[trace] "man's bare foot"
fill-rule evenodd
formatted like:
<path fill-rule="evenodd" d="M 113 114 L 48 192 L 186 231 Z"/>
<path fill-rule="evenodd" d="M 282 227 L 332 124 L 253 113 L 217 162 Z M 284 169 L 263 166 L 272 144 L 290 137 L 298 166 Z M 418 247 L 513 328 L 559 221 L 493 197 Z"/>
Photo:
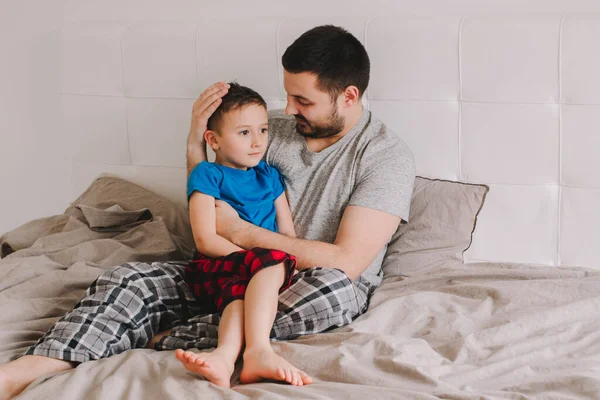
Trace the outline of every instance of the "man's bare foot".
<path fill-rule="evenodd" d="M 250 383 L 259 381 L 264 379 L 268 379 L 284 381 L 296 386 L 300 386 L 312 383 L 312 378 L 308 376 L 305 372 L 298 369 L 281 357 L 276 354 L 270 347 L 256 349 L 248 348 L 244 351 L 243 360 L 243 366 L 240 377 L 241 383 Z"/>
<path fill-rule="evenodd" d="M 28 385 L 20 385 L 12 379 L 0 369 L 0 400 L 6 400 L 11 399 L 23 391 Z"/>
<path fill-rule="evenodd" d="M 234 370 L 234 362 L 226 354 L 217 348 L 211 352 L 198 353 L 177 349 L 175 354 L 177 359 L 182 362 L 185 368 L 190 371 L 203 376 L 209 381 L 218 386 L 225 387 L 230 387 L 230 379 Z"/>
<path fill-rule="evenodd" d="M 73 363 L 61 360 L 40 356 L 26 355 L 6 364 L 0 366 L 0 400 L 5 400 L 12 399 L 26 389 L 28 385 L 40 377 L 47 374 L 54 373 L 70 369 L 74 367 Z"/>

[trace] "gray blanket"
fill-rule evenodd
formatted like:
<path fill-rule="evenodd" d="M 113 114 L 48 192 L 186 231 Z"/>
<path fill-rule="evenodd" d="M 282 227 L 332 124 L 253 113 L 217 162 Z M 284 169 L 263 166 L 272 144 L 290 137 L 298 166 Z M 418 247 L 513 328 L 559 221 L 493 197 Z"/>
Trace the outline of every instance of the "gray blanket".
<path fill-rule="evenodd" d="M 294 341 L 273 343 L 277 352 L 313 376 L 315 384 L 299 388 L 270 382 L 234 386 L 230 389 L 219 388 L 186 371 L 170 352 L 137 349 L 106 359 L 84 363 L 73 370 L 37 380 L 19 399 L 110 399 L 255 398 L 436 399 L 459 399 L 600 398 L 600 272 L 573 268 L 556 268 L 498 264 L 452 264 L 413 278 L 387 278 L 374 295 L 368 312 L 346 327 L 322 334 L 302 337 Z M 71 209 L 71 214 L 52 217 L 31 222 L 1 238 L 0 285 L 0 364 L 13 359 L 38 339 L 51 324 L 73 306 L 86 288 L 104 269 L 131 260 L 181 260 L 186 249 L 180 249 L 162 220 L 142 210 L 128 211 L 107 207 L 93 210 Z M 117 213 L 128 214 L 120 220 Z"/>
<path fill-rule="evenodd" d="M 0 237 L 0 348 L 0 363 L 7 362 L 20 354 L 33 343 L 60 317 L 70 310 L 81 297 L 88 286 L 102 271 L 128 261 L 184 260 L 185 249 L 180 248 L 161 217 L 154 218 L 148 209 L 126 211 L 116 204 L 104 209 L 87 206 L 72 207 L 64 214 L 32 221 Z"/>

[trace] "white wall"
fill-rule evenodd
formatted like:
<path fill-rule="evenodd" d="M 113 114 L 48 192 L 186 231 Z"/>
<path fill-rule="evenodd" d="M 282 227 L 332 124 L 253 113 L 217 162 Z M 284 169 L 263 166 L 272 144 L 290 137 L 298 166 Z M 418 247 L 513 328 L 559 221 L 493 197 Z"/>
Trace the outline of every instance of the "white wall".
<path fill-rule="evenodd" d="M 218 1 L 196 0 L 171 0 L 167 2 L 163 0 L 66 0 L 65 16 L 67 20 L 90 20 L 105 19 L 128 20 L 189 20 L 210 15 L 239 17 L 274 16 L 301 17 L 322 15 L 327 16 L 370 16 L 406 13 L 417 14 L 454 14 L 458 15 L 488 13 L 510 13 L 515 12 L 554 13 L 600 11 L 600 2 L 596 0 L 417 0 L 302 0 L 298 1 L 280 0 L 222 0 Z"/>
<path fill-rule="evenodd" d="M 60 127 L 61 119 L 59 72 L 59 31 L 63 22 L 63 0 L 22 0 L 1 2 L 0 10 L 0 115 L 0 235 L 30 219 L 62 212 L 68 201 L 65 195 L 68 181 L 68 164 L 59 149 L 64 141 Z"/>
<path fill-rule="evenodd" d="M 0 71 L 0 234 L 31 219 L 62 212 L 73 195 L 68 192 L 70 169 L 68 154 L 60 149 L 68 145 L 61 127 L 59 44 L 59 32 L 64 22 L 100 20 L 128 21 L 151 20 L 193 20 L 208 16 L 257 17 L 282 16 L 286 17 L 331 16 L 369 16 L 403 14 L 433 15 L 438 14 L 467 15 L 494 13 L 563 13 L 600 12 L 600 1 L 594 0 L 344 0 L 306 0 L 295 2 L 276 0 L 261 1 L 233 0 L 210 1 L 202 0 L 68 0 L 22 0 L 18 1 L 0 0 L 0 47 L 2 58 Z"/>

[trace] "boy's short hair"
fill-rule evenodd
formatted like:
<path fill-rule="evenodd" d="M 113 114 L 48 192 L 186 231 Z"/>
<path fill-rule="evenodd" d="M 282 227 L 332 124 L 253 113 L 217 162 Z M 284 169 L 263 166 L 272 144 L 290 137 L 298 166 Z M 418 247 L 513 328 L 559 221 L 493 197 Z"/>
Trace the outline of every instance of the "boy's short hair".
<path fill-rule="evenodd" d="M 366 50 L 357 38 L 343 28 L 331 25 L 322 25 L 314 28 L 304 33 L 287 48 L 282 58 L 282 63 L 285 70 L 292 73 L 310 72 L 317 75 L 319 89 L 329 93 L 333 102 L 346 87 L 353 85 L 358 88 L 360 98 L 364 94 L 369 83 L 370 67 L 370 61 Z"/>
<path fill-rule="evenodd" d="M 240 85 L 235 82 L 229 82 L 230 87 L 226 95 L 222 97 L 222 102 L 216 110 L 208 120 L 207 127 L 210 130 L 216 130 L 222 122 L 224 116 L 227 112 L 238 109 L 246 105 L 253 104 L 263 106 L 266 110 L 267 106 L 265 100 L 255 91 L 247 87 Z"/>

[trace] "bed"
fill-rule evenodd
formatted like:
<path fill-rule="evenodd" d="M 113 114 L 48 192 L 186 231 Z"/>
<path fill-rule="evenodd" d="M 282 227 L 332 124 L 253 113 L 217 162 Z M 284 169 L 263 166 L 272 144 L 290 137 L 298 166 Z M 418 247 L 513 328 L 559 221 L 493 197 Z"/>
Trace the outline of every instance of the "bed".
<path fill-rule="evenodd" d="M 409 223 L 401 227 L 389 243 L 383 267 L 384 280 L 372 298 L 368 312 L 343 328 L 273 344 L 276 351 L 313 376 L 315 383 L 300 388 L 269 382 L 238 386 L 239 365 L 231 389 L 219 388 L 187 372 L 171 353 L 139 348 L 110 358 L 81 364 L 74 370 L 38 379 L 19 399 L 138 399 L 224 398 L 469 399 L 600 399 L 600 265 L 597 260 L 600 188 L 600 162 L 594 151 L 600 144 L 600 56 L 594 51 L 600 32 L 600 15 L 512 15 L 508 16 L 444 17 L 394 16 L 330 20 L 265 18 L 262 22 L 218 19 L 172 22 L 110 22 L 66 23 L 62 35 L 62 89 L 64 124 L 73 145 L 65 156 L 72 157 L 72 203 L 62 214 L 34 220 L 0 237 L 0 364 L 15 359 L 78 300 L 88 285 L 104 270 L 127 261 L 185 260 L 194 249 L 185 204 L 185 160 L 183 154 L 192 102 L 201 90 L 216 80 L 236 80 L 261 92 L 272 109 L 285 104 L 279 59 L 283 50 L 305 29 L 329 22 L 346 27 L 365 43 L 372 62 L 371 82 L 363 104 L 405 140 L 416 155 L 418 175 L 413 195 Z"/>

